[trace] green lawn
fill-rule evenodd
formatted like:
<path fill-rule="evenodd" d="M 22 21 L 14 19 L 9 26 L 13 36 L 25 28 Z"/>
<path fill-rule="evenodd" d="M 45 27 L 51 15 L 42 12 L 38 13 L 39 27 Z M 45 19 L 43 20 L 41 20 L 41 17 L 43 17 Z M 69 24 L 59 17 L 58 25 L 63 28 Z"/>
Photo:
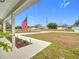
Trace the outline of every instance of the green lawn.
<path fill-rule="evenodd" d="M 30 59 L 79 59 L 79 34 L 63 33 L 56 33 L 52 32 L 54 33 L 49 33 L 45 34 L 47 33 L 41 34 L 27 35 L 25 36 L 36 38 L 41 40 L 48 41 L 52 43 L 49 47 L 46 48 L 42 51 L 36 55 L 32 58 Z"/>

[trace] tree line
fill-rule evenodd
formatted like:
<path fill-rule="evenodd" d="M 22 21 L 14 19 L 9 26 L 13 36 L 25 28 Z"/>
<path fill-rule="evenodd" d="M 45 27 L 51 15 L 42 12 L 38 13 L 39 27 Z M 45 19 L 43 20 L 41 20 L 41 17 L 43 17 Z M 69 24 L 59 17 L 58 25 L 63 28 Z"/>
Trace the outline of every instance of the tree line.
<path fill-rule="evenodd" d="M 48 29 L 57 29 L 58 25 L 57 23 L 48 23 L 47 25 Z M 79 26 L 79 17 L 74 23 L 72 26 Z M 67 25 L 66 23 L 65 25 Z M 64 26 L 64 25 L 63 24 L 63 26 Z"/>

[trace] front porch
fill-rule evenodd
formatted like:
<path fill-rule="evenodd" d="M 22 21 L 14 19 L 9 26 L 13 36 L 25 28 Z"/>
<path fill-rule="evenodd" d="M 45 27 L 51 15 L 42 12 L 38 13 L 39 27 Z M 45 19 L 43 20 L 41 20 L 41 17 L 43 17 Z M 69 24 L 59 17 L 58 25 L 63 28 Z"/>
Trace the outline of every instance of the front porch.
<path fill-rule="evenodd" d="M 5 38 L 0 38 L 1 41 L 10 43 L 12 46 L 12 51 L 7 53 L 8 52 L 3 51 L 3 49 L 0 49 L 0 59 L 30 59 L 31 58 L 36 54 L 45 48 L 49 45 L 51 44 L 48 42 L 43 41 L 32 38 L 27 37 L 20 35 L 16 34 L 15 31 L 15 16 L 17 15 L 25 9 L 26 9 L 37 2 L 39 0 L 5 0 L 5 1 L 1 3 L 0 1 L 0 18 L 2 19 L 3 23 L 3 32 L 6 33 L 7 32 L 6 29 L 6 22 L 9 20 L 11 20 L 11 32 L 12 40 L 8 40 L 4 37 Z M 29 45 L 21 48 L 20 49 L 16 48 L 16 39 L 19 40 L 17 38 L 21 39 L 28 42 L 29 42 L 33 43 Z M 24 43 L 23 45 L 25 45 Z"/>
<path fill-rule="evenodd" d="M 15 41 L 16 41 L 15 38 L 15 16 L 22 12 L 22 11 L 26 9 L 37 2 L 39 0 L 16 0 L 18 1 L 14 0 L 5 0 L 4 2 L 0 2 L 0 17 L 3 23 L 3 32 L 6 33 L 7 32 L 6 29 L 6 25 L 7 21 L 11 20 L 11 28 L 12 42 L 12 48 L 14 49 L 16 44 Z M 8 35 L 8 34 L 7 33 L 7 35 Z"/>

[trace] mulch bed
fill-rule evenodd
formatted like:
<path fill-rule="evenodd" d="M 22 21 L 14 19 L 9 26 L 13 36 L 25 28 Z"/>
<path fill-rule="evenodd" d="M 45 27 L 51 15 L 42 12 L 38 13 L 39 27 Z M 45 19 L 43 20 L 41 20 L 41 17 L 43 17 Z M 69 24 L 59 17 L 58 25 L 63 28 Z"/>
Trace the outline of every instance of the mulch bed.
<path fill-rule="evenodd" d="M 23 39 L 16 38 L 15 42 L 17 43 L 15 44 L 17 48 L 19 48 L 32 44 L 31 42 L 27 42 L 26 40 L 21 40 Z M 12 43 L 12 38 L 8 37 L 7 39 Z"/>

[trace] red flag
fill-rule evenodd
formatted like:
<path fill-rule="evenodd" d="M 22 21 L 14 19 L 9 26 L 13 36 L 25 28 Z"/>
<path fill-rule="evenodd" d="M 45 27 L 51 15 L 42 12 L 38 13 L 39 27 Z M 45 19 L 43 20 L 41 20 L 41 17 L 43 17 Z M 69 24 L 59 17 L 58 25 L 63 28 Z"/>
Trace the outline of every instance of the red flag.
<path fill-rule="evenodd" d="M 27 24 L 27 18 L 26 16 L 25 20 L 22 21 L 22 30 L 27 30 L 28 25 Z"/>

